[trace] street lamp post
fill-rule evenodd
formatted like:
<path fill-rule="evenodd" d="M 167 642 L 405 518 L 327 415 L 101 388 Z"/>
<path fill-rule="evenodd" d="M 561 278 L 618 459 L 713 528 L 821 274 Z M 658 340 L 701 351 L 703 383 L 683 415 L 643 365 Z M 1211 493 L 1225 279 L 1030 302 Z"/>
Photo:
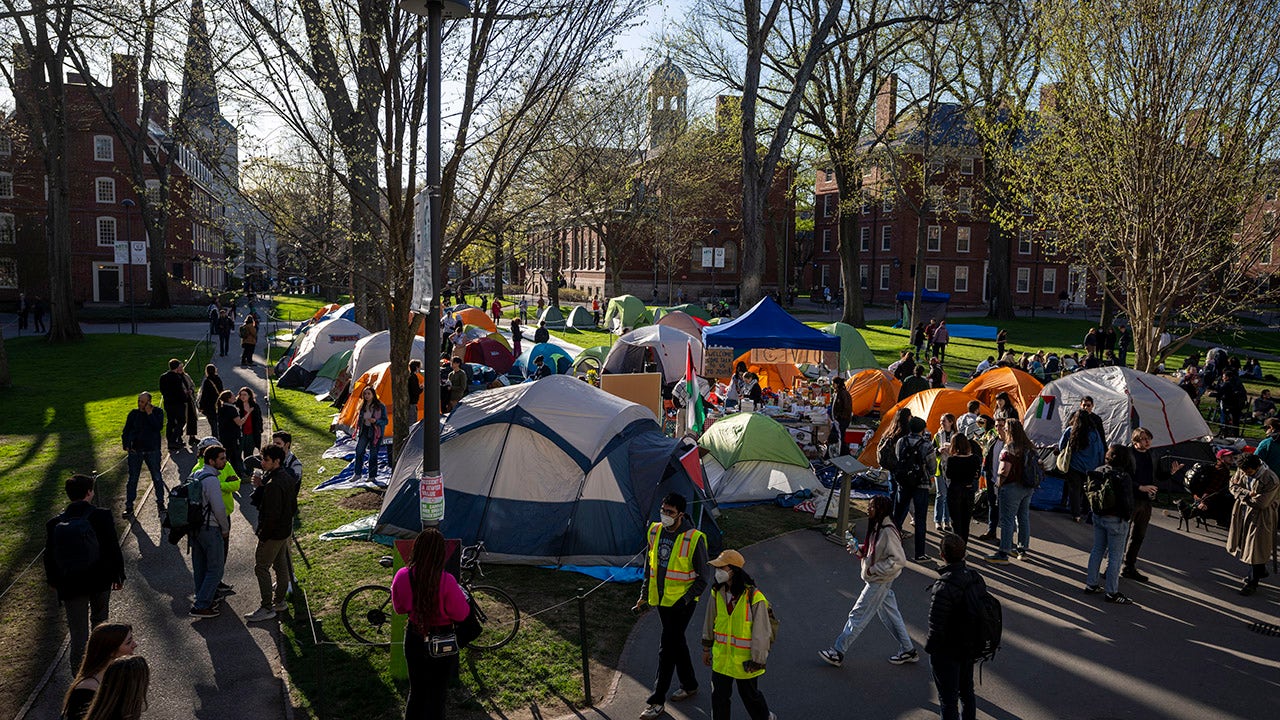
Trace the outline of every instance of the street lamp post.
<path fill-rule="evenodd" d="M 133 276 L 134 272 L 131 239 L 130 235 L 131 227 L 132 208 L 137 204 L 131 198 L 126 198 L 120 203 L 125 210 L 126 225 L 124 238 L 127 249 L 127 262 L 125 266 L 126 280 L 126 291 L 129 297 L 131 334 L 137 335 L 137 329 L 135 313 L 135 301 L 133 289 Z"/>
<path fill-rule="evenodd" d="M 712 252 L 711 257 L 710 272 L 712 295 L 713 304 L 717 299 L 715 277 L 716 243 L 719 232 L 718 228 L 714 228 L 709 231 L 710 243 Z"/>

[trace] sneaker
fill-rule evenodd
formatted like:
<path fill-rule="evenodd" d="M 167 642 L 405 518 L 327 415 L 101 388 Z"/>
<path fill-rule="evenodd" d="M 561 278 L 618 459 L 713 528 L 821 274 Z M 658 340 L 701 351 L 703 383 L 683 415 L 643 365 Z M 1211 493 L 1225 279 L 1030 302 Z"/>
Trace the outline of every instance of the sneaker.
<path fill-rule="evenodd" d="M 989 563 L 998 564 L 1008 564 L 1009 560 L 1009 556 L 1006 554 L 1001 552 L 997 552 L 984 557 L 984 560 Z"/>
<path fill-rule="evenodd" d="M 919 656 L 917 650 L 913 649 L 906 652 L 899 653 L 889 658 L 889 662 L 893 664 L 898 665 L 918 662 Z"/>
<path fill-rule="evenodd" d="M 224 582 L 218 582 L 218 590 L 233 590 L 233 585 L 228 584 Z"/>
<path fill-rule="evenodd" d="M 212 607 L 200 609 L 192 607 L 189 612 L 189 616 L 197 619 L 217 617 L 221 612 L 216 607 Z"/>
<path fill-rule="evenodd" d="M 129 519 L 134 516 L 134 511 L 131 507 L 127 507 L 122 511 L 121 516 L 122 518 Z"/>
<path fill-rule="evenodd" d="M 821 658 L 830 665 L 841 668 L 843 660 L 843 654 L 833 649 L 825 649 L 818 652 Z"/>
<path fill-rule="evenodd" d="M 663 715 L 665 709 L 663 704 L 650 704 L 639 716 L 640 720 L 654 720 L 662 715 Z"/>
<path fill-rule="evenodd" d="M 1133 600 L 1129 598 L 1122 593 L 1117 592 L 1115 593 L 1108 593 L 1104 596 L 1104 600 L 1109 603 L 1124 605 L 1130 605 L 1135 604 Z"/>
<path fill-rule="evenodd" d="M 244 617 L 248 622 L 260 622 L 275 619 L 277 616 L 275 611 L 270 608 L 264 607 L 260 607 L 251 613 L 245 614 Z"/>
<path fill-rule="evenodd" d="M 219 587 L 215 592 L 215 600 L 220 600 L 226 597 L 238 594 L 231 588 L 225 588 Z"/>
<path fill-rule="evenodd" d="M 914 562 L 919 563 L 927 563 L 930 559 L 928 555 L 922 555 L 915 556 Z"/>
<path fill-rule="evenodd" d="M 271 609 L 278 613 L 288 611 L 290 607 L 288 602 L 285 599 L 279 602 L 272 605 Z"/>
<path fill-rule="evenodd" d="M 987 541 L 989 542 L 997 540 L 997 535 L 995 531 L 990 531 L 979 536 L 978 535 L 976 539 L 980 541 Z"/>
<path fill-rule="evenodd" d="M 1121 577 L 1134 580 L 1140 582 L 1149 582 L 1149 577 L 1141 573 L 1134 568 L 1123 568 L 1120 574 Z"/>
<path fill-rule="evenodd" d="M 1026 558 L 1026 551 L 1018 548 L 1014 548 L 1011 552 L 1011 557 L 1020 561 L 1025 560 Z"/>
<path fill-rule="evenodd" d="M 1084 589 L 1084 594 L 1098 594 L 1104 591 L 1101 585 L 1086 585 Z"/>

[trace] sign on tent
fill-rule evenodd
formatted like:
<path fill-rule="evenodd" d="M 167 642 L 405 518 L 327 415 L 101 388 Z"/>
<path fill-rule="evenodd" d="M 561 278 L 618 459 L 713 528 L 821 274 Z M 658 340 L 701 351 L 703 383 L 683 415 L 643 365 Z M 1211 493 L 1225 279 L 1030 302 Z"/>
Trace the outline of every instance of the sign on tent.
<path fill-rule="evenodd" d="M 703 359 L 702 376 L 713 378 L 727 378 L 733 374 L 732 364 L 734 359 L 733 348 L 720 346 L 710 346 L 704 348 Z"/>
<path fill-rule="evenodd" d="M 754 364 L 821 364 L 825 358 L 825 351 L 791 348 L 756 348 L 751 350 L 750 361 Z"/>

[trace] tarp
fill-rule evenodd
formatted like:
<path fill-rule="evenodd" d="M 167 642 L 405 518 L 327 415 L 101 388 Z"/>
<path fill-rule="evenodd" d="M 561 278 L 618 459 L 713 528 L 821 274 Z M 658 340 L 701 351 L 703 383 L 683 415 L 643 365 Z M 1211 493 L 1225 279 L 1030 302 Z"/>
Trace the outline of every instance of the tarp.
<path fill-rule="evenodd" d="M 967 403 L 976 398 L 959 390 L 943 388 L 925 390 L 914 394 L 895 405 L 883 414 L 882 421 L 874 436 L 867 444 L 859 458 L 862 463 L 870 467 L 879 467 L 877 456 L 877 449 L 880 439 L 889 429 L 898 410 L 904 407 L 911 410 L 912 416 L 924 419 L 930 433 L 936 433 L 939 428 L 940 419 L 943 414 L 952 413 L 958 418 L 967 411 Z M 990 406 L 982 405 L 979 413 L 991 415 Z"/>
<path fill-rule="evenodd" d="M 993 367 L 965 385 L 962 391 L 972 395 L 984 404 L 994 407 L 996 396 L 1003 391 L 1009 393 L 1010 399 L 1019 416 L 1023 415 L 1042 390 L 1043 384 L 1033 376 L 1026 372 L 1016 368 L 1004 367 Z"/>
<path fill-rule="evenodd" d="M 466 325 L 473 325 L 481 327 L 490 332 L 496 332 L 497 328 L 491 317 L 482 310 L 475 308 L 465 308 L 453 313 L 454 319 Z"/>
<path fill-rule="evenodd" d="M 667 311 L 661 318 L 657 320 L 656 325 L 674 328 L 683 331 L 696 338 L 701 338 L 702 328 L 710 324 L 705 321 L 699 320 L 681 311 Z"/>
<path fill-rule="evenodd" d="M 758 377 L 762 388 L 777 390 L 782 389 L 792 389 L 795 379 L 803 375 L 797 366 L 793 364 L 777 363 L 753 363 L 750 358 L 751 354 L 748 350 L 734 360 L 732 367 L 736 368 L 740 362 L 747 366 L 748 371 L 755 373 Z"/>
<path fill-rule="evenodd" d="M 363 338 L 353 346 L 348 366 L 349 373 L 351 378 L 358 378 L 376 366 L 390 361 L 391 341 L 389 331 L 381 331 Z M 415 335 L 410 353 L 410 359 L 423 359 L 425 351 L 425 338 Z"/>
<path fill-rule="evenodd" d="M 938 320 L 945 319 L 949 303 L 950 295 L 946 293 L 929 291 L 923 291 L 919 310 L 921 316 L 914 318 L 914 322 L 927 322 L 931 320 Z M 907 319 L 912 304 L 913 294 L 910 290 L 897 293 L 896 300 L 902 304 L 903 322 L 902 327 L 909 327 Z"/>
<path fill-rule="evenodd" d="M 320 369 L 332 356 L 346 350 L 353 349 L 361 339 L 369 336 L 369 331 L 352 321 L 338 317 L 322 321 L 310 329 L 298 344 L 295 352 L 287 366 L 298 366 L 314 373 Z"/>
<path fill-rule="evenodd" d="M 856 416 L 866 416 L 878 411 L 882 415 L 895 405 L 901 388 L 901 383 L 888 371 L 876 369 L 868 369 L 855 374 L 846 381 L 846 388 L 850 393 L 852 401 L 852 413 Z"/>
<path fill-rule="evenodd" d="M 767 295 L 740 317 L 724 324 L 703 328 L 704 345 L 733 347 L 735 355 L 754 348 L 777 348 L 818 350 L 838 353 L 841 349 L 840 338 L 808 326 L 795 319 Z"/>
<path fill-rule="evenodd" d="M 632 295 L 622 295 L 609 300 L 604 318 L 604 327 L 613 332 L 620 334 L 623 329 L 631 330 L 652 323 L 652 316 L 642 300 Z"/>
<path fill-rule="evenodd" d="M 721 541 L 701 486 L 705 484 L 700 465 L 687 466 L 679 461 L 693 447 L 664 436 L 648 410 L 571 378 L 554 376 L 541 381 L 477 393 L 465 397 L 442 428 L 441 467 L 445 488 L 445 511 L 439 530 L 467 545 L 484 540 L 487 561 L 540 565 L 623 566 L 644 548 L 647 528 L 659 518 L 661 500 L 669 492 L 679 492 L 689 500 L 687 512 L 708 536 L 710 551 L 717 552 Z M 412 430 L 384 499 L 375 531 L 398 537 L 413 537 L 421 530 L 418 477 L 422 466 L 421 425 Z"/>
<path fill-rule="evenodd" d="M 593 346 L 595 347 L 586 348 L 575 357 L 572 364 L 572 368 L 575 373 L 584 372 L 590 369 L 600 370 L 610 349 L 609 346 Z"/>
<path fill-rule="evenodd" d="M 1024 416 L 1024 424 L 1031 439 L 1038 444 L 1056 444 L 1060 439 L 1064 424 L 1078 407 L 1081 397 L 1091 396 L 1095 402 L 1093 412 L 1101 417 L 1107 434 L 1106 443 L 1128 444 L 1132 429 L 1140 426 L 1152 431 L 1154 448 L 1203 438 L 1213 433 L 1185 391 L 1169 379 L 1122 367 L 1103 367 L 1075 372 L 1045 385 Z"/>
<path fill-rule="evenodd" d="M 490 337 L 486 337 L 472 341 L 466 345 L 463 358 L 465 362 L 486 365 L 501 374 L 506 374 L 514 364 L 515 359 L 510 350 L 505 346 Z"/>
<path fill-rule="evenodd" d="M 995 341 L 998 333 L 998 328 L 993 326 L 989 326 L 966 324 L 956 324 L 948 323 L 948 332 L 951 339 L 959 338 L 985 340 Z"/>
<path fill-rule="evenodd" d="M 338 318 L 355 322 L 355 303 L 348 303 L 335 307 L 319 317 L 319 321 Z"/>
<path fill-rule="evenodd" d="M 388 361 L 373 367 L 361 375 L 353 382 L 351 392 L 338 416 L 337 424 L 349 432 L 355 427 L 360 397 L 365 387 L 373 387 L 378 398 L 388 409 L 388 421 L 385 431 L 385 437 L 392 437 L 394 430 L 390 409 L 392 400 L 391 377 L 391 367 Z M 423 409 L 423 397 L 420 397 L 417 404 L 417 418 L 421 418 Z"/>
<path fill-rule="evenodd" d="M 857 329 L 850 325 L 837 321 L 822 328 L 824 332 L 838 336 L 840 340 L 840 359 L 837 371 L 843 373 L 872 368 L 879 368 L 880 364 Z"/>
<path fill-rule="evenodd" d="M 347 369 L 352 351 L 346 350 L 330 357 L 316 374 L 306 391 L 312 395 L 328 394 L 338 376 Z"/>
<path fill-rule="evenodd" d="M 540 355 L 544 357 L 544 363 L 551 367 L 557 374 L 563 374 L 569 371 L 572 361 L 569 353 L 557 345 L 550 343 L 540 343 L 533 346 L 523 352 L 513 365 L 513 369 L 518 370 L 524 375 L 528 376 L 535 364 L 534 359 Z"/>
<path fill-rule="evenodd" d="M 565 328 L 566 320 L 562 311 L 557 307 L 549 304 L 538 318 L 539 323 L 545 323 L 546 327 L 550 329 L 561 329 Z"/>
<path fill-rule="evenodd" d="M 774 499 L 779 493 L 789 494 L 805 488 L 813 489 L 821 486 L 808 461 L 786 428 L 764 415 L 755 413 L 736 413 L 714 423 L 700 439 L 699 444 L 706 452 L 704 463 L 713 495 L 718 502 L 745 502 Z"/>
<path fill-rule="evenodd" d="M 565 322 L 567 327 L 580 330 L 585 330 L 596 329 L 596 325 L 593 313 L 585 307 L 581 306 L 574 306 L 570 312 Z M 551 327 L 550 322 L 547 327 Z"/>
<path fill-rule="evenodd" d="M 664 382 L 671 383 L 684 377 L 687 349 L 692 346 L 694 368 L 701 368 L 703 348 L 699 339 L 675 328 L 659 325 L 651 325 L 630 332 L 618 338 L 606 357 L 603 368 L 606 373 L 643 373 L 646 360 L 651 355 L 661 370 Z"/>

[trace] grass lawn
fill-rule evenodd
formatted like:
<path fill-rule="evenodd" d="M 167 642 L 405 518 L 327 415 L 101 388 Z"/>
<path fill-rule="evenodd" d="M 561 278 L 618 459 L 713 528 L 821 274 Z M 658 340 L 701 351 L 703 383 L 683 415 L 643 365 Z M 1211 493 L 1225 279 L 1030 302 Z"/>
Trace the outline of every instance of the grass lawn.
<path fill-rule="evenodd" d="M 6 341 L 14 387 L 0 390 L 0 478 L 0 527 L 0 590 L 14 586 L 0 601 L 0 665 L 7 669 L 0 677 L 0 717 L 12 717 L 56 652 L 63 630 L 53 593 L 45 586 L 43 567 L 39 561 L 23 572 L 43 548 L 45 522 L 67 505 L 62 483 L 72 472 L 101 472 L 95 502 L 117 514 L 123 507 L 126 472 L 119 436 L 127 413 L 136 406 L 136 393 L 147 388 L 158 394 L 157 382 L 171 357 L 188 358 L 195 343 L 158 337 L 95 334 L 69 345 L 50 345 L 41 338 L 27 337 Z M 208 354 L 203 347 L 193 362 L 199 368 L 207 361 Z"/>
<path fill-rule="evenodd" d="M 605 331 L 565 329 L 566 330 L 551 330 L 550 334 L 554 337 L 577 345 L 585 349 L 590 347 L 599 346 L 610 347 L 617 337 Z"/>
<path fill-rule="evenodd" d="M 273 313 L 286 322 L 298 322 L 308 319 L 323 306 L 333 302 L 344 303 L 351 301 L 349 296 L 342 296 L 336 299 L 330 299 L 319 296 L 309 295 L 276 295 L 267 297 L 274 305 Z"/>

